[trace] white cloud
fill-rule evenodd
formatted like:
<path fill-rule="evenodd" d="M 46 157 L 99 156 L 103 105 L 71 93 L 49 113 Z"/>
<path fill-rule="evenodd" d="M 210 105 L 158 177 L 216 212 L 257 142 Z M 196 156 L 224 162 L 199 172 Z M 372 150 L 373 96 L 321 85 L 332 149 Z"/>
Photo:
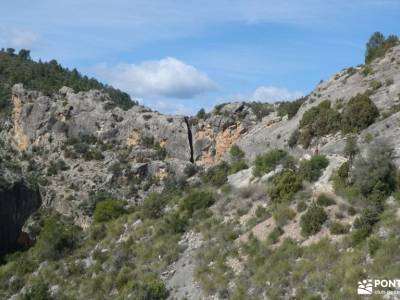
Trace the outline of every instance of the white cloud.
<path fill-rule="evenodd" d="M 38 43 L 40 39 L 40 35 L 38 33 L 31 31 L 22 30 L 14 28 L 7 28 L 3 26 L 0 26 L 0 36 L 4 43 L 6 47 L 10 47 L 19 49 L 23 48 L 27 49 L 31 49 Z"/>
<path fill-rule="evenodd" d="M 281 88 L 273 86 L 260 86 L 255 90 L 250 98 L 254 101 L 263 102 L 270 102 L 293 100 L 298 98 L 304 95 L 304 93 L 300 91 L 291 91 L 285 88 Z"/>
<path fill-rule="evenodd" d="M 151 101 L 146 102 L 145 105 L 149 105 L 150 106 L 156 110 L 161 112 L 164 113 L 176 115 L 193 115 L 195 112 L 193 108 L 189 105 L 186 104 L 167 101 L 162 101 L 160 100 L 155 102 Z"/>
<path fill-rule="evenodd" d="M 147 61 L 138 65 L 134 64 L 121 64 L 114 66 L 101 65 L 96 68 L 95 72 L 106 81 L 112 85 L 131 94 L 134 97 L 151 97 L 174 98 L 191 98 L 216 89 L 216 84 L 209 79 L 206 74 L 199 71 L 194 67 L 172 57 L 168 57 L 157 61 Z"/>

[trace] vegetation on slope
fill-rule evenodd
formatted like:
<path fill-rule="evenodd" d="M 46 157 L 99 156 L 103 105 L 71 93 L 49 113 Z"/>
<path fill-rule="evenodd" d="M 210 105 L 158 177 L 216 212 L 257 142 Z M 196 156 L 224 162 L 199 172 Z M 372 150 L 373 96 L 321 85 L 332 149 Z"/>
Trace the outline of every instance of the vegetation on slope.
<path fill-rule="evenodd" d="M 36 62 L 31 59 L 29 51 L 23 49 L 16 53 L 14 49 L 9 48 L 0 50 L 0 111 L 4 110 L 9 107 L 10 94 L 12 86 L 17 83 L 23 83 L 26 88 L 40 91 L 49 96 L 60 89 L 61 87 L 66 86 L 73 88 L 76 92 L 81 91 L 86 91 L 92 89 L 102 90 L 109 94 L 115 105 L 124 109 L 128 109 L 137 103 L 131 100 L 129 95 L 119 90 L 107 85 L 101 83 L 95 79 L 81 75 L 76 69 L 70 70 L 61 66 L 55 59 L 48 62 Z"/>
<path fill-rule="evenodd" d="M 388 50 L 393 47 L 399 44 L 399 40 L 397 36 L 395 35 L 389 35 L 386 39 L 383 34 L 379 32 L 375 32 L 370 38 L 366 46 L 365 61 L 366 65 L 367 64 L 371 62 L 375 59 L 378 58 L 383 57 Z"/>

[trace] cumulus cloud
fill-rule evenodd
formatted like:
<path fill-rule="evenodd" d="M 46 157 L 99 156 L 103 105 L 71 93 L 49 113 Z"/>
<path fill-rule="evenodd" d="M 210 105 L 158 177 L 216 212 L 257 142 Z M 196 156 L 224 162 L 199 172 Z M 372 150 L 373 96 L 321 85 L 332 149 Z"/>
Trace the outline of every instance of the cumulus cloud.
<path fill-rule="evenodd" d="M 182 115 L 193 115 L 195 112 L 192 106 L 183 103 L 167 101 L 157 100 L 159 101 L 146 101 L 146 103 L 145 104 L 150 106 L 156 110 L 167 114 Z M 188 102 L 185 100 L 180 100 L 183 101 Z"/>
<path fill-rule="evenodd" d="M 23 30 L 12 28 L 7 28 L 0 25 L 0 35 L 4 41 L 5 46 L 19 49 L 23 48 L 27 49 L 31 49 L 38 43 L 40 39 L 40 35 L 36 32 Z"/>
<path fill-rule="evenodd" d="M 95 72 L 101 77 L 112 85 L 131 94 L 133 97 L 154 97 L 177 98 L 191 98 L 216 89 L 216 84 L 209 79 L 206 74 L 199 71 L 194 67 L 183 62 L 175 58 L 168 57 L 157 61 L 147 61 L 140 64 L 121 64 L 114 66 L 101 65 L 96 68 Z"/>
<path fill-rule="evenodd" d="M 269 102 L 284 101 L 293 100 L 298 98 L 304 95 L 303 92 L 299 91 L 291 91 L 285 88 L 281 88 L 273 86 L 260 86 L 255 90 L 251 96 L 250 95 L 251 100 L 261 102 Z"/>

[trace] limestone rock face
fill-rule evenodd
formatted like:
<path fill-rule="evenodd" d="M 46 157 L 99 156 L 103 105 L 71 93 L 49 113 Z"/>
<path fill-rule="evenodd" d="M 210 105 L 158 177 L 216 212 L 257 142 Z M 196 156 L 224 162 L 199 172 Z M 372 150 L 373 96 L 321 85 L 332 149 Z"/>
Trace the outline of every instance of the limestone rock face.
<path fill-rule="evenodd" d="M 336 154 L 343 151 L 345 136 L 340 134 L 325 137 L 313 143 L 309 149 L 303 149 L 299 147 L 290 150 L 286 144 L 290 136 L 298 126 L 303 114 L 309 109 L 325 100 L 330 100 L 333 107 L 337 105 L 344 105 L 354 96 L 368 92 L 372 100 L 380 110 L 381 116 L 374 124 L 360 133 L 361 138 L 369 133 L 384 139 L 395 148 L 396 157 L 400 157 L 399 134 L 396 125 L 400 117 L 398 112 L 385 119 L 385 114 L 390 113 L 400 102 L 400 46 L 395 46 L 382 58 L 378 58 L 368 65 L 369 73 L 362 67 L 346 69 L 332 76 L 328 80 L 322 81 L 309 95 L 307 101 L 303 103 L 296 115 L 291 119 L 276 119 L 272 121 L 269 116 L 255 126 L 238 140 L 238 144 L 244 151 L 248 159 L 253 160 L 257 155 L 274 148 L 285 148 L 294 155 L 300 157 L 306 153 L 312 153 L 318 147 L 323 154 Z M 364 142 L 362 138 L 358 142 Z"/>
<path fill-rule="evenodd" d="M 41 198 L 39 192 L 32 190 L 23 182 L 16 182 L 11 188 L 0 190 L 0 258 L 8 252 L 14 250 L 17 246 L 17 241 L 21 233 L 21 230 L 27 218 L 41 206 Z"/>
<path fill-rule="evenodd" d="M 111 100 L 108 95 L 96 90 L 85 92 L 74 93 L 72 89 L 64 87 L 56 94 L 51 97 L 44 96 L 40 93 L 24 89 L 22 85 L 18 84 L 13 87 L 12 96 L 14 107 L 13 113 L 14 139 L 16 146 L 21 150 L 26 150 L 34 145 L 44 147 L 49 144 L 48 140 L 50 137 L 58 143 L 72 137 L 91 136 L 104 140 L 113 140 L 126 145 L 138 145 L 144 137 L 151 138 L 165 149 L 169 157 L 184 160 L 190 160 L 190 147 L 188 137 L 188 129 L 184 117 L 176 116 L 166 116 L 139 106 L 134 107 L 126 112 L 116 107 L 111 109 L 107 107 Z"/>
<path fill-rule="evenodd" d="M 212 166 L 222 160 L 233 144 L 239 141 L 239 139 L 253 127 L 257 124 L 256 118 L 249 106 L 244 103 L 230 103 L 223 106 L 219 111 L 215 110 L 211 112 L 211 116 L 204 120 L 196 120 L 195 124 L 192 128 L 193 136 L 194 160 L 198 165 L 206 167 Z"/>

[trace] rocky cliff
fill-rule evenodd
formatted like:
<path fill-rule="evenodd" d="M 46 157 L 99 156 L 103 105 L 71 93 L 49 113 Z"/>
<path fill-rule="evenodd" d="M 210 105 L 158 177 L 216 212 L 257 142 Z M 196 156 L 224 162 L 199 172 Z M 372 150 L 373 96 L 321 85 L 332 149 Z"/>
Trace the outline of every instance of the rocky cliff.
<path fill-rule="evenodd" d="M 22 228 L 26 221 L 41 205 L 41 198 L 38 190 L 31 189 L 25 182 L 17 182 L 11 187 L 0 190 L 0 259 L 5 254 L 13 250 L 17 249 L 17 241 L 21 234 Z"/>

